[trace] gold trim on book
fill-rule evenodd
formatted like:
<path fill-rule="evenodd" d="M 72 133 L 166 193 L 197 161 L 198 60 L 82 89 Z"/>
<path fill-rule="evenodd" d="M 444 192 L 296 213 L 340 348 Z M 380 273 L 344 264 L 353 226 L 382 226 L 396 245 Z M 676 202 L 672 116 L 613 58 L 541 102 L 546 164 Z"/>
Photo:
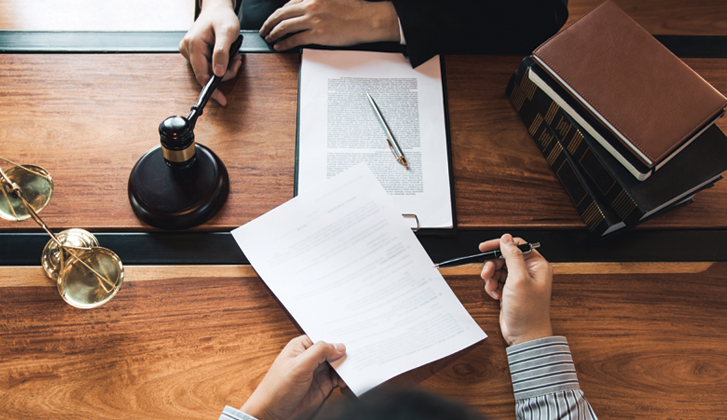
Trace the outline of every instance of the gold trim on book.
<path fill-rule="evenodd" d="M 596 202 L 591 202 L 584 212 L 582 217 L 587 226 L 588 230 L 592 231 L 606 218 L 601 211 L 595 203 Z"/>
<path fill-rule="evenodd" d="M 578 131 L 577 130 L 572 138 L 570 143 L 567 148 L 568 150 L 571 154 L 575 154 L 575 152 L 578 148 L 580 145 L 583 138 L 582 134 Z"/>
<path fill-rule="evenodd" d="M 546 160 L 547 160 L 548 164 L 552 167 L 559 156 L 563 149 L 560 147 L 554 147 L 551 151 Z"/>
<path fill-rule="evenodd" d="M 637 207 L 635 203 L 628 193 L 623 189 L 612 202 L 611 206 L 617 214 L 624 221 Z"/>
<path fill-rule="evenodd" d="M 561 108 L 553 101 L 549 107 L 549 108 L 546 114 L 545 119 L 548 125 L 551 125 L 556 113 Z"/>
<path fill-rule="evenodd" d="M 529 100 L 532 101 L 535 93 L 537 91 L 537 87 L 534 82 L 529 79 L 529 74 L 530 68 L 528 68 L 521 82 L 521 88 Z"/>
<path fill-rule="evenodd" d="M 561 114 L 561 117 L 558 123 L 555 127 L 555 130 L 557 130 L 559 134 L 562 139 L 565 139 L 567 135 L 570 131 L 572 127 L 572 126 Z"/>
<path fill-rule="evenodd" d="M 542 116 L 541 116 L 539 112 L 535 117 L 531 125 L 528 130 L 530 134 L 530 135 L 534 137 L 540 127 L 540 126 L 544 120 Z"/>
<path fill-rule="evenodd" d="M 519 113 L 524 103 L 526 98 L 524 93 L 519 85 L 515 84 L 510 95 L 510 99 L 515 109 Z"/>
<path fill-rule="evenodd" d="M 550 130 L 543 130 L 537 140 L 541 145 L 541 150 L 546 150 L 550 144 L 554 137 L 549 131 Z"/>

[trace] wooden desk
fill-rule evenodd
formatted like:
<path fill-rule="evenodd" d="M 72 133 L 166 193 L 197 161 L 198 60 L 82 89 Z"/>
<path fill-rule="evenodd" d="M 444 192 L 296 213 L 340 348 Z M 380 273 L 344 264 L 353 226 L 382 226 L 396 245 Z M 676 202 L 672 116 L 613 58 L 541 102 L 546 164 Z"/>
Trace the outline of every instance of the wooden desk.
<path fill-rule="evenodd" d="M 98 310 L 78 310 L 66 305 L 38 267 L 0 267 L 0 398 L 3 418 L 181 419 L 217 419 L 224 405 L 242 406 L 286 342 L 300 333 L 250 266 L 177 266 L 173 267 L 127 267 L 128 280 L 115 298 Z M 727 339 L 727 263 L 701 263 L 593 264 L 555 264 L 552 310 L 553 330 L 569 339 L 582 388 L 600 419 L 713 419 L 725 411 L 724 385 L 727 378 L 727 357 L 724 350 Z M 499 305 L 484 294 L 476 265 L 441 270 L 457 296 L 489 336 L 483 343 L 395 378 L 394 383 L 421 387 L 471 404 L 493 419 L 513 419 L 514 402 L 504 346 L 498 326 Z"/>
<path fill-rule="evenodd" d="M 19 163 L 35 163 L 48 169 L 56 183 L 56 193 L 42 215 L 47 224 L 56 229 L 84 226 L 87 230 L 153 231 L 134 216 L 125 190 L 132 166 L 145 151 L 159 144 L 157 126 L 167 116 L 187 113 L 200 90 L 184 59 L 179 54 L 46 54 L 0 54 L 0 75 L 4 93 L 0 98 L 1 155 Z M 457 223 L 461 229 L 584 229 L 584 225 L 566 193 L 543 158 L 503 92 L 509 78 L 518 65 L 521 57 L 449 56 L 445 59 L 453 158 Z M 218 216 L 196 230 L 227 231 L 249 221 L 293 197 L 298 55 L 246 54 L 240 76 L 222 87 L 230 100 L 226 109 L 210 102 L 195 129 L 197 141 L 213 149 L 225 163 L 231 175 L 230 197 Z M 697 195 L 695 203 L 645 223 L 643 229 L 684 228 L 724 229 L 727 225 L 727 182 Z M 721 91 L 727 93 L 727 59 L 686 59 L 687 63 Z M 7 231 L 37 230 L 31 223 L 3 223 L 0 229 Z M 720 128 L 727 129 L 727 118 L 719 121 Z"/>
<path fill-rule="evenodd" d="M 66 305 L 38 267 L 0 267 L 0 418 L 65 417 L 110 419 L 217 418 L 223 405 L 241 406 L 285 343 L 300 332 L 249 266 L 127 266 L 126 282 L 116 297 L 99 309 L 83 312 Z M 554 329 L 569 338 L 583 390 L 601 419 L 650 418 L 711 419 L 725 412 L 724 385 L 727 378 L 727 308 L 727 262 L 675 263 L 556 264 L 552 309 Z M 135 219 L 125 194 L 128 174 L 140 155 L 158 143 L 157 126 L 166 116 L 187 113 L 199 90 L 184 60 L 178 54 L 35 55 L 0 55 L 0 155 L 18 162 L 40 164 L 52 173 L 58 189 L 42 216 L 54 230 L 80 226 L 98 232 L 136 232 L 153 230 Z M 582 230 L 586 229 L 503 93 L 505 86 L 521 57 L 450 56 L 446 61 L 458 226 L 465 231 L 508 229 Z M 239 78 L 222 86 L 231 103 L 224 109 L 211 102 L 197 125 L 197 140 L 213 149 L 226 162 L 232 182 L 229 200 L 218 216 L 194 231 L 228 231 L 292 198 L 298 55 L 247 54 Z M 471 404 L 494 419 L 513 419 L 514 401 L 498 322 L 498 305 L 484 295 L 476 266 L 442 270 L 457 296 L 490 337 L 472 348 L 398 377 L 396 383 L 415 384 Z M 727 181 L 697 195 L 695 203 L 642 225 L 640 231 L 703 229 L 722 232 L 727 227 Z M 727 92 L 726 59 L 688 59 L 684 60 L 721 91 Z M 13 224 L 1 221 L 0 232 L 39 231 L 29 222 Z M 710 28 L 720 29 L 719 12 Z M 727 131 L 727 118 L 718 124 Z"/>

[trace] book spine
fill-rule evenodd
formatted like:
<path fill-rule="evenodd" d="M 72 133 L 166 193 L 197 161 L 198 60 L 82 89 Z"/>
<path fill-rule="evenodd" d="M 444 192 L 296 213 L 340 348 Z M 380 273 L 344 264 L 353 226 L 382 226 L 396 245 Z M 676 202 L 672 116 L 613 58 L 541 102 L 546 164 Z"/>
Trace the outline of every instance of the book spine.
<path fill-rule="evenodd" d="M 554 115 L 540 112 L 532 103 L 537 87 L 527 79 L 527 67 L 522 66 L 511 78 L 506 91 L 513 105 L 518 112 L 533 139 L 569 195 L 582 219 L 591 233 L 597 236 L 603 236 L 626 226 L 610 207 L 601 201 L 586 177 L 578 166 L 574 157 L 564 146 L 551 126 L 546 122 L 546 118 L 551 119 Z"/>
<path fill-rule="evenodd" d="M 586 138 L 589 134 L 585 131 L 580 129 L 568 114 L 544 92 L 537 87 L 529 104 L 544 115 L 544 122 L 550 126 L 553 130 L 565 149 L 573 156 L 579 168 L 589 180 L 599 198 L 613 209 L 617 216 L 629 226 L 637 225 L 644 213 L 628 192 L 611 173 L 590 146 Z M 589 139 L 593 144 L 593 139 Z"/>
<path fill-rule="evenodd" d="M 645 165 L 637 158 L 618 140 L 614 136 L 612 132 L 598 122 L 596 118 L 575 100 L 566 93 L 564 89 L 536 64 L 528 58 L 531 63 L 528 78 L 540 88 L 547 95 L 561 106 L 567 114 L 573 118 L 583 130 L 587 132 L 612 156 L 638 180 L 642 181 L 646 179 L 653 173 L 652 169 Z"/>

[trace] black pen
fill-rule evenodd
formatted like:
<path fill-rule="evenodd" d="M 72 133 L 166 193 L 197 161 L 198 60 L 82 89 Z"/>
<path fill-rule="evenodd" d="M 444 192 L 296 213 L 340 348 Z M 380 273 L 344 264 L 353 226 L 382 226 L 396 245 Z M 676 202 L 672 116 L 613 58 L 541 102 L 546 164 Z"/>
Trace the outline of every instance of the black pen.
<path fill-rule="evenodd" d="M 473 255 L 455 258 L 434 265 L 434 268 L 439 268 L 445 266 L 463 264 L 469 262 L 499 258 L 503 258 L 501 251 L 497 250 L 489 251 Z M 540 242 L 533 243 L 528 243 L 517 246 L 524 254 L 530 252 L 534 249 L 540 247 Z"/>

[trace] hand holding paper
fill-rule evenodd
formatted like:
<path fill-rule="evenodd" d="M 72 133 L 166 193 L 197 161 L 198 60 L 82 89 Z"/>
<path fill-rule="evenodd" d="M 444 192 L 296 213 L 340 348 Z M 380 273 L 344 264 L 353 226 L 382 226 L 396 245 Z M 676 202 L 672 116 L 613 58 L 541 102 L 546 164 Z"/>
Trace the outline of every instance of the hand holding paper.
<path fill-rule="evenodd" d="M 255 220 L 233 231 L 233 236 L 257 272 L 313 342 L 345 343 L 347 350 L 347 357 L 332 364 L 353 392 L 357 395 L 399 374 L 459 351 L 485 338 L 485 334 L 463 307 L 441 276 L 392 201 L 365 165 L 358 165 L 295 198 Z"/>
<path fill-rule="evenodd" d="M 345 345 L 320 342 L 314 343 L 306 336 L 299 336 L 288 343 L 273 364 L 261 383 L 242 407 L 242 411 L 258 419 L 271 420 L 281 420 L 307 418 L 323 403 L 333 389 L 338 386 L 345 386 L 327 362 L 336 360 L 345 356 Z"/>

